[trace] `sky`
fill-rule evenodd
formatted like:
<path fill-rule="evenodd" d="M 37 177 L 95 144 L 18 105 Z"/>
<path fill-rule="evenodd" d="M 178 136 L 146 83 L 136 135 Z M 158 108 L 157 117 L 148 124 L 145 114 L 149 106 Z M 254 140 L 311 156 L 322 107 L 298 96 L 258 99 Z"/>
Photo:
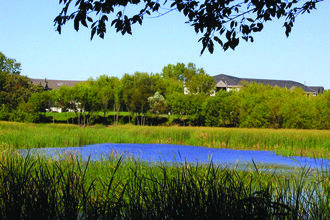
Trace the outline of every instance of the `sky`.
<path fill-rule="evenodd" d="M 284 20 L 266 23 L 263 31 L 254 35 L 254 43 L 248 43 L 241 41 L 235 51 L 229 50 L 224 52 L 219 46 L 215 46 L 215 51 L 212 55 L 207 51 L 200 55 L 202 44 L 197 42 L 202 35 L 197 35 L 192 27 L 185 23 L 185 17 L 179 13 L 173 12 L 159 18 L 152 18 L 144 19 L 143 25 L 133 27 L 133 35 L 120 35 L 109 26 L 104 40 L 96 36 L 90 42 L 90 30 L 82 27 L 79 32 L 74 31 L 72 22 L 63 27 L 61 36 L 55 29 L 53 21 L 61 9 L 57 0 L 0 0 L 0 51 L 8 57 L 16 59 L 22 66 L 21 74 L 33 78 L 67 80 L 86 80 L 91 77 L 95 79 L 101 75 L 116 76 L 120 78 L 126 73 L 131 74 L 137 71 L 152 73 L 160 73 L 165 65 L 180 63 L 194 63 L 197 68 L 202 68 L 211 76 L 225 74 L 243 78 L 250 78 L 291 80 L 311 86 L 322 86 L 326 89 L 330 89 L 330 1 L 326 0 L 317 4 L 317 9 L 308 14 L 303 14 L 297 18 L 289 39 L 285 36 L 283 24 Z"/>

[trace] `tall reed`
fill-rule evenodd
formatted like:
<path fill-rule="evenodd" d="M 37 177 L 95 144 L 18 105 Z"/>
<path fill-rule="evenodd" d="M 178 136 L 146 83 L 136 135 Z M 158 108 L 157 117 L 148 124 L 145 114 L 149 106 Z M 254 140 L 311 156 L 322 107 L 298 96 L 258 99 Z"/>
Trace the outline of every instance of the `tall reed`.
<path fill-rule="evenodd" d="M 326 219 L 330 218 L 329 191 L 329 174 L 328 170 L 316 171 L 306 168 L 296 172 L 281 174 L 262 170 L 257 165 L 251 170 L 240 171 L 212 164 L 164 164 L 158 163 L 152 164 L 127 158 L 109 157 L 97 162 L 85 161 L 69 156 L 60 160 L 49 160 L 41 156 L 37 157 L 30 155 L 23 157 L 17 155 L 14 151 L 1 154 L 0 169 L 0 219 Z"/>
<path fill-rule="evenodd" d="M 253 129 L 218 128 L 192 127 L 173 127 L 121 126 L 105 127 L 101 126 L 87 127 L 81 127 L 72 125 L 34 124 L 25 124 L 6 122 L 0 122 L 0 145 L 5 145 L 15 149 L 22 148 L 70 147 L 81 146 L 90 144 L 107 143 L 160 143 L 202 146 L 218 148 L 247 149 L 264 150 L 273 150 L 280 154 L 287 155 L 291 155 L 330 158 L 329 147 L 330 149 L 330 131 L 326 130 L 321 131 L 317 130 Z"/>

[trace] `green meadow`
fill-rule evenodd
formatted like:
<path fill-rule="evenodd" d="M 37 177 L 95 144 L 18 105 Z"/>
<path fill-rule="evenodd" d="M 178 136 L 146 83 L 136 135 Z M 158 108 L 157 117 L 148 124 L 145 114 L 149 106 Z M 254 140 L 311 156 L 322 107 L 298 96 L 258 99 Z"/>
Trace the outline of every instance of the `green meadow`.
<path fill-rule="evenodd" d="M 226 167 L 214 164 L 178 164 L 148 163 L 114 154 L 99 161 L 84 161 L 70 155 L 57 160 L 48 159 L 41 156 L 21 156 L 14 150 L 25 148 L 68 147 L 99 143 L 164 143 L 238 149 L 273 150 L 280 154 L 291 155 L 299 155 L 329 158 L 330 131 L 304 130 L 211 128 L 199 127 L 181 127 L 115 126 L 107 127 L 103 126 L 83 127 L 74 125 L 54 124 L 29 124 L 0 122 L 0 143 L 1 147 L 0 160 L 0 219 L 234 219 L 330 219 L 330 190 L 329 169 L 313 170 L 307 167 L 303 167 L 288 171 L 280 170 L 276 167 L 265 168 L 255 164 L 246 170 L 238 170 L 234 167 Z"/>

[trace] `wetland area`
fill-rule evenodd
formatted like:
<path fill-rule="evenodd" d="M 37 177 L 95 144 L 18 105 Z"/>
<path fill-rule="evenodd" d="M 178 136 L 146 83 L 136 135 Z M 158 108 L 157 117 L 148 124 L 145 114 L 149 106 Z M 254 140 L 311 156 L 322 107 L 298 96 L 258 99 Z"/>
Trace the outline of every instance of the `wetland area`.
<path fill-rule="evenodd" d="M 0 219 L 196 219 L 330 219 L 330 185 L 328 165 L 330 141 L 330 131 L 271 129 L 241 129 L 174 127 L 123 126 L 106 127 L 102 126 L 82 127 L 71 125 L 57 125 L 27 124 L 0 122 L 1 159 L 0 174 Z M 236 164 L 242 164 L 253 161 L 249 169 L 240 169 Z M 58 158 L 61 151 L 66 153 L 61 160 L 43 157 L 48 154 Z M 44 151 L 38 156 L 32 156 L 34 151 Z M 17 153 L 23 150 L 29 154 Z M 321 168 L 317 162 L 322 162 Z"/>

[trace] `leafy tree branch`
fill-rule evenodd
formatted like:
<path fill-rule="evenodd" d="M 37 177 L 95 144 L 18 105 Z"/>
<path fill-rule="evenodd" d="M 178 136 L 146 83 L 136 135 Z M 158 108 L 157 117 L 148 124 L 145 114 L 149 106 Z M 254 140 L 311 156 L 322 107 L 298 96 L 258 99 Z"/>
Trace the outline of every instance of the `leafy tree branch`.
<path fill-rule="evenodd" d="M 232 0 L 223 0 L 219 1 L 211 0 L 198 1 L 194 0 L 159 0 L 155 1 L 151 0 L 59 0 L 59 4 L 63 6 L 62 10 L 54 20 L 54 24 L 61 35 L 63 25 L 73 20 L 74 28 L 78 32 L 81 25 L 91 29 L 91 41 L 97 34 L 100 38 L 104 38 L 107 30 L 107 23 L 109 23 L 115 30 L 123 35 L 128 34 L 132 34 L 132 25 L 138 24 L 142 25 L 145 17 L 156 18 L 175 11 L 180 13 L 187 18 L 186 23 L 192 26 L 196 33 L 203 34 L 199 40 L 202 44 L 201 54 L 207 49 L 212 54 L 214 50 L 214 42 L 218 43 L 225 51 L 230 48 L 234 50 L 238 46 L 240 39 L 247 41 L 253 42 L 253 35 L 257 32 L 262 31 L 265 23 L 274 19 L 285 18 L 284 26 L 286 36 L 289 36 L 297 16 L 316 9 L 316 4 L 324 0 L 246 0 L 242 1 Z M 112 19 L 108 18 L 112 15 Z"/>

